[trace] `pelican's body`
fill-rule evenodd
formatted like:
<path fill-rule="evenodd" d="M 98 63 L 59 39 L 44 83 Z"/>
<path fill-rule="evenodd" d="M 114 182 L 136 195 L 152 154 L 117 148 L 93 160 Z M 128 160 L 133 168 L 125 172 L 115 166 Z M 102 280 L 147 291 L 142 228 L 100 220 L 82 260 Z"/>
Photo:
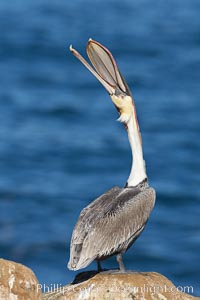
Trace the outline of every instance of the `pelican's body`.
<path fill-rule="evenodd" d="M 143 231 L 155 202 L 155 192 L 153 188 L 149 187 L 143 157 L 141 137 L 137 120 L 135 106 L 127 84 L 120 73 L 115 61 L 110 52 L 99 43 L 90 40 L 88 44 L 88 55 L 94 66 L 97 71 L 96 73 L 80 55 L 77 51 L 71 48 L 74 55 L 79 58 L 104 86 L 109 93 L 120 115 L 119 120 L 124 123 L 128 133 L 128 136 L 134 159 L 131 170 L 130 175 L 124 188 L 114 187 L 96 199 L 81 211 L 80 215 L 72 235 L 70 251 L 70 259 L 68 265 L 68 269 L 77 270 L 86 267 L 94 260 L 98 260 L 98 266 L 100 266 L 100 261 L 112 255 L 116 255 L 121 272 L 125 270 L 121 255 L 127 250 Z"/>
<path fill-rule="evenodd" d="M 100 261 L 112 255 L 123 253 L 128 249 L 137 238 L 143 230 L 148 219 L 150 213 L 154 205 L 155 193 L 153 189 L 148 187 L 147 181 L 131 188 L 130 187 L 124 188 L 115 187 L 96 199 L 85 208 L 82 211 L 73 232 L 71 244 L 71 252 L 72 254 L 69 265 L 70 269 L 77 270 L 85 267 L 94 260 Z"/>

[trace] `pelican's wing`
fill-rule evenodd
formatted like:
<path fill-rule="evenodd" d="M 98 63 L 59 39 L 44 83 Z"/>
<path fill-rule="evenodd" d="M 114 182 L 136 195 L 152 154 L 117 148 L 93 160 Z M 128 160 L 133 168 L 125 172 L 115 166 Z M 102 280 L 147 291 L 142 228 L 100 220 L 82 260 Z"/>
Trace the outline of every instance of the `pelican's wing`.
<path fill-rule="evenodd" d="M 115 199 L 122 189 L 118 187 L 113 187 L 113 188 L 109 190 L 99 197 L 93 201 L 86 207 L 82 210 L 73 231 L 71 240 L 70 251 L 70 259 L 68 264 L 68 268 L 73 269 L 75 269 L 76 265 L 79 260 L 82 251 L 82 247 L 85 239 L 87 238 L 88 234 L 90 235 L 92 231 L 95 227 L 95 224 L 100 221 L 99 220 L 103 218 L 104 209 L 102 209 L 106 206 L 107 208 L 112 205 L 112 201 Z M 94 259 L 90 258 L 90 262 Z"/>
<path fill-rule="evenodd" d="M 93 222 L 91 228 L 86 230 L 87 232 L 79 247 L 79 256 L 76 260 L 76 263 L 72 269 L 76 270 L 87 266 L 92 261 L 95 259 L 101 258 L 121 252 L 125 251 L 139 235 L 144 228 L 155 202 L 155 192 L 152 188 L 148 188 L 143 191 L 138 193 L 134 188 L 120 189 L 117 195 L 107 206 L 105 201 L 102 208 L 102 213 L 98 214 L 102 217 L 97 216 Z M 76 247 L 77 244 L 72 246 Z M 93 210 L 92 214 L 94 214 Z"/>

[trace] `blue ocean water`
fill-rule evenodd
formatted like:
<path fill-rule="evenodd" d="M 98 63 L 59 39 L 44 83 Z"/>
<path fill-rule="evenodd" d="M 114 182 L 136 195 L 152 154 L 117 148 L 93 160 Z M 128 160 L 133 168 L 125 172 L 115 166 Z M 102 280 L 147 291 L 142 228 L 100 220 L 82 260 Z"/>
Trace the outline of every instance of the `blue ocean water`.
<path fill-rule="evenodd" d="M 131 155 L 125 130 L 121 124 L 114 121 L 119 117 L 106 92 L 92 76 L 71 54 L 67 49 L 70 43 L 83 54 L 88 38 L 92 37 L 107 46 L 112 52 L 134 95 L 143 139 L 144 154 L 150 183 L 157 190 L 157 203 L 145 231 L 137 241 L 123 257 L 127 269 L 159 272 L 171 279 L 178 287 L 193 286 L 193 295 L 200 295 L 200 171 L 200 20 L 199 16 L 200 4 L 199 0 L 165 1 L 146 0 L 136 1 L 127 0 L 123 1 L 68 1 L 22 0 L 15 2 L 5 1 L 0 3 L 0 105 L 1 109 L 0 126 L 0 257 L 25 264 L 33 269 L 42 285 L 67 284 L 78 274 L 67 269 L 71 233 L 81 209 L 98 196 L 115 185 L 124 186 L 130 170 L 131 162 Z M 112 268 L 117 266 L 115 259 L 111 258 L 103 263 L 103 267 Z M 97 266 L 93 264 L 86 269 L 93 269 Z"/>

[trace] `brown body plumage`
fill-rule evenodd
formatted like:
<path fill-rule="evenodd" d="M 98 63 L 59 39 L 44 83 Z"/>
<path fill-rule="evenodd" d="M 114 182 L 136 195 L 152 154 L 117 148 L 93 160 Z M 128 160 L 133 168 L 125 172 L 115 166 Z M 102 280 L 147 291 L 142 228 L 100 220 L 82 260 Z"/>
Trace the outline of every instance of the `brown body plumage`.
<path fill-rule="evenodd" d="M 94 260 L 98 260 L 100 261 L 110 256 L 125 252 L 137 238 L 143 230 L 147 222 L 150 213 L 155 203 L 155 193 L 154 189 L 148 187 L 147 182 L 144 182 L 135 187 L 121 188 L 115 187 L 96 199 L 81 211 L 78 221 L 74 229 L 71 242 L 71 257 L 68 266 L 70 269 L 77 270 L 85 267 Z"/>

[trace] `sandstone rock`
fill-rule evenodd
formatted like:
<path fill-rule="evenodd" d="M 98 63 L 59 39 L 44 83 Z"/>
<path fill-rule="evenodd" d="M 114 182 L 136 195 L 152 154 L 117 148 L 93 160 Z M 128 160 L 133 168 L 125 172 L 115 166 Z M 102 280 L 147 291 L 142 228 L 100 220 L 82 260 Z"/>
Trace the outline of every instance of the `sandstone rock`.
<path fill-rule="evenodd" d="M 175 287 L 167 278 L 160 274 L 152 272 L 150 273 L 139 273 L 129 272 L 125 273 L 113 272 L 104 272 L 97 274 L 90 272 L 86 272 L 82 273 L 75 279 L 74 283 L 50 292 L 43 295 L 43 300 L 115 300 L 156 300 L 200 300 L 200 298 L 191 296 L 186 293 L 181 292 L 183 291 L 188 292 L 192 292 L 192 287 Z M 91 277 L 88 280 L 87 277 Z"/>
<path fill-rule="evenodd" d="M 0 299 L 3 300 L 37 300 L 41 299 L 41 292 L 38 288 L 38 282 L 33 272 L 28 268 L 18 263 L 2 259 L 0 259 Z"/>

